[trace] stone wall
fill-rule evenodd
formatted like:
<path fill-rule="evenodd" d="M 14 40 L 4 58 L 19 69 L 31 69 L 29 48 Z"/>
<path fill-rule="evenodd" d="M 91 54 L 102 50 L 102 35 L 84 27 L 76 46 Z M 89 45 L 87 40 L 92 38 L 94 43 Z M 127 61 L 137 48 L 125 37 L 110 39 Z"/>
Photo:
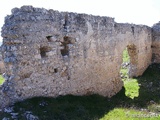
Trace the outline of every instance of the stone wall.
<path fill-rule="evenodd" d="M 155 24 L 154 24 L 152 28 L 153 34 L 152 50 L 153 51 L 152 58 L 152 62 L 155 63 L 160 63 L 160 22 Z"/>
<path fill-rule="evenodd" d="M 0 74 L 3 74 L 5 72 L 5 68 L 4 63 L 3 61 L 1 52 L 0 53 Z M 1 46 L 0 49 L 1 50 Z"/>
<path fill-rule="evenodd" d="M 2 51 L 6 69 L 4 77 L 5 77 L 5 82 L 0 88 L 0 106 L 3 107 L 11 103 L 25 99 L 37 96 L 58 97 L 56 96 L 69 94 L 76 95 L 82 95 L 97 94 L 109 97 L 114 95 L 121 90 L 123 83 L 120 77 L 120 69 L 122 62 L 122 54 L 124 49 L 127 48 L 130 56 L 130 64 L 129 75 L 130 77 L 142 75 L 142 74 L 151 62 L 152 52 L 151 46 L 152 44 L 152 31 L 150 27 L 140 25 L 116 23 L 113 18 L 88 15 L 84 14 L 61 12 L 37 8 L 33 8 L 32 6 L 24 6 L 20 8 L 15 8 L 12 10 L 12 14 L 6 17 L 4 25 L 2 29 L 2 34 L 3 40 Z"/>

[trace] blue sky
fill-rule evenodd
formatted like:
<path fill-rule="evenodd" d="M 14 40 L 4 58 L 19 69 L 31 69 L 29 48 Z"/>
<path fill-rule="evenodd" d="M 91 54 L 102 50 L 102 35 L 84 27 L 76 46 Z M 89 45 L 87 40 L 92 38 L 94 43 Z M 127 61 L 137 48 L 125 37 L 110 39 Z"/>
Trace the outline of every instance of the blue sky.
<path fill-rule="evenodd" d="M 15 7 L 20 7 L 23 5 L 31 5 L 35 7 L 43 7 L 47 9 L 52 9 L 62 11 L 66 11 L 82 13 L 104 16 L 114 17 L 116 22 L 118 22 L 125 23 L 125 22 L 129 23 L 142 24 L 146 25 L 151 26 L 159 21 L 160 21 L 160 0 L 1 0 L 0 9 L 0 27 L 2 27 L 4 23 L 4 18 L 7 14 L 11 14 L 11 9 Z M 0 42 L 2 38 L 0 36 Z"/>

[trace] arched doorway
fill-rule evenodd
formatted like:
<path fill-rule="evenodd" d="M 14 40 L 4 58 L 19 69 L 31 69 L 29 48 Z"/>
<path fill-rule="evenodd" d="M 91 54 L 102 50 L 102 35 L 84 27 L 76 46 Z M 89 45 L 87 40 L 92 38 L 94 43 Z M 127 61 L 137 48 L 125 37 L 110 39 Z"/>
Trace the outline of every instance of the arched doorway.
<path fill-rule="evenodd" d="M 134 97 L 138 97 L 139 95 L 139 87 L 138 82 L 136 78 L 132 78 L 137 75 L 136 74 L 137 71 L 136 71 L 138 63 L 137 60 L 138 59 L 137 50 L 135 45 L 128 45 L 123 51 L 122 59 L 123 61 L 121 65 L 121 69 L 120 72 L 121 78 L 124 83 L 125 93 L 126 96 L 133 99 Z"/>

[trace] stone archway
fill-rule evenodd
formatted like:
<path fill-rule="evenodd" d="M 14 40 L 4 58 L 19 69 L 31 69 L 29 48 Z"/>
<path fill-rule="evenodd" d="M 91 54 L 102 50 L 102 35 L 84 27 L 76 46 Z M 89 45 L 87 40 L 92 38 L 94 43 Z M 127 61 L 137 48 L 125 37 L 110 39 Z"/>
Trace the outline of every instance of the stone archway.
<path fill-rule="evenodd" d="M 121 68 L 120 70 L 121 78 L 125 77 L 129 78 L 136 77 L 137 75 L 137 71 L 138 63 L 137 58 L 138 60 L 138 54 L 137 47 L 133 44 L 129 44 L 131 45 L 127 45 L 123 51 L 121 53 L 121 58 L 119 59 L 123 60 L 121 62 Z"/>
<path fill-rule="evenodd" d="M 125 90 L 125 95 L 130 98 L 133 99 L 134 97 L 138 97 L 139 95 L 139 89 L 138 80 L 134 78 L 132 78 L 136 76 L 135 72 L 137 72 L 138 67 L 138 63 L 136 59 L 138 58 L 138 53 L 137 48 L 133 43 L 132 45 L 128 45 L 123 51 L 123 55 L 122 56 L 123 62 L 121 66 L 120 75 L 121 75 L 121 79 L 123 82 Z"/>

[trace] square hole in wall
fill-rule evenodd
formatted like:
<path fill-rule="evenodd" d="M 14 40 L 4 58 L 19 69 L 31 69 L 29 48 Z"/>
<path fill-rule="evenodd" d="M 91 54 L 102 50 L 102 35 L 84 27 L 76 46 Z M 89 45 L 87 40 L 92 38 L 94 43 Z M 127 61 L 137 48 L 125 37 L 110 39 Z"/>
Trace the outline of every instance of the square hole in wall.
<path fill-rule="evenodd" d="M 46 58 L 47 56 L 47 54 L 45 54 L 51 50 L 52 49 L 46 46 L 45 47 L 41 47 L 40 50 L 41 59 L 42 58 Z"/>
<path fill-rule="evenodd" d="M 58 68 L 55 68 L 54 71 L 54 73 L 57 73 L 58 72 Z"/>
<path fill-rule="evenodd" d="M 69 56 L 69 49 L 68 45 L 70 44 L 74 44 L 75 43 L 75 39 L 67 36 L 66 35 L 63 39 L 63 42 L 61 42 L 63 47 L 63 49 L 61 49 L 61 55 L 64 56 Z"/>

